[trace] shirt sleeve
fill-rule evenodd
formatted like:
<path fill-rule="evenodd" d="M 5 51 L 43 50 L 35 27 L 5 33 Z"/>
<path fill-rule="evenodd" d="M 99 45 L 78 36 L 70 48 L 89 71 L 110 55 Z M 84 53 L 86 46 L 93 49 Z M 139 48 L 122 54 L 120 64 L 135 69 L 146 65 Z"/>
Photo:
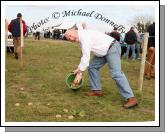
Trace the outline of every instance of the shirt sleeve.
<path fill-rule="evenodd" d="M 22 21 L 23 25 L 23 32 L 24 36 L 27 31 L 27 27 L 25 21 Z"/>
<path fill-rule="evenodd" d="M 81 47 L 82 55 L 79 66 L 78 66 L 81 71 L 85 71 L 89 65 L 90 58 L 91 48 L 91 44 L 89 40 L 87 39 L 81 39 L 81 43 L 80 41 L 81 45 Z"/>
<path fill-rule="evenodd" d="M 12 25 L 10 21 L 10 24 L 8 26 L 8 31 L 12 33 Z"/>

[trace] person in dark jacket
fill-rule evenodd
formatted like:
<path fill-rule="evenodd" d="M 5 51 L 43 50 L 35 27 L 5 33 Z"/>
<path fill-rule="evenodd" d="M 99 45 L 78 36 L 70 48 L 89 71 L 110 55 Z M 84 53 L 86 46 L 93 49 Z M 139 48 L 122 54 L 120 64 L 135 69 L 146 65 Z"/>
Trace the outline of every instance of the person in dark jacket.
<path fill-rule="evenodd" d="M 21 35 L 20 32 L 20 19 L 22 16 L 21 12 L 20 14 L 19 12 L 17 15 L 17 18 L 12 20 L 8 26 L 9 33 L 10 31 L 12 34 L 13 39 L 14 49 L 15 58 L 18 59 L 20 52 L 21 45 L 20 36 Z M 23 26 L 23 32 L 24 36 L 26 32 L 27 31 L 26 24 L 24 20 L 22 20 Z"/>
<path fill-rule="evenodd" d="M 61 32 L 60 31 L 59 29 L 54 29 L 53 32 L 53 38 L 55 39 L 59 39 L 60 37 Z"/>
<path fill-rule="evenodd" d="M 135 31 L 134 33 L 134 29 L 135 28 L 131 27 L 130 31 L 127 32 L 125 36 L 125 41 L 127 44 L 127 48 L 125 56 L 127 60 L 129 56 L 129 52 L 131 48 L 132 54 L 132 58 L 134 61 L 136 57 L 135 50 L 135 44 L 137 41 L 137 37 Z"/>
<path fill-rule="evenodd" d="M 147 62 L 145 68 L 145 77 L 150 80 L 152 76 L 153 78 L 154 76 L 154 67 L 153 67 L 155 63 L 155 22 L 152 23 L 154 24 L 149 25 L 147 29 L 147 32 L 149 32 L 148 44 L 147 55 L 147 60 L 146 58 Z"/>
<path fill-rule="evenodd" d="M 40 31 L 38 29 L 35 34 L 35 41 L 36 39 L 40 40 Z"/>

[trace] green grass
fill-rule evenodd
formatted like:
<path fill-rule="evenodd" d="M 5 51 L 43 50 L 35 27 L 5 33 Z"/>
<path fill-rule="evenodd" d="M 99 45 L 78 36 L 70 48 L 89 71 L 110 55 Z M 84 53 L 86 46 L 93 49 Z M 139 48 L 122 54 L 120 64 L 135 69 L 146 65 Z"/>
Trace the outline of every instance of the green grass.
<path fill-rule="evenodd" d="M 154 98 L 155 83 L 154 79 L 150 80 L 144 80 L 142 92 L 138 91 L 138 82 L 140 63 L 140 61 L 122 60 L 122 68 L 127 77 L 136 97 L 139 99 L 139 106 L 131 109 L 125 109 L 122 107 L 124 100 L 119 93 L 115 83 L 111 78 L 109 74 L 107 65 L 101 69 L 101 82 L 102 82 L 104 97 L 89 97 L 84 95 L 85 92 L 89 90 L 89 84 L 87 72 L 84 73 L 84 86 L 78 91 L 71 91 L 65 84 L 65 78 L 67 74 L 75 69 L 79 63 L 81 53 L 78 45 L 65 41 L 43 40 L 37 41 L 30 39 L 25 39 L 25 44 L 23 52 L 24 65 L 22 69 L 20 66 L 20 61 L 14 59 L 13 55 L 7 53 L 6 58 L 5 83 L 6 87 L 5 92 L 6 122 L 26 122 L 30 121 L 35 122 L 39 121 L 52 122 L 58 122 L 56 121 L 66 122 L 70 121 L 77 122 L 77 121 L 82 122 L 121 122 L 132 121 L 136 122 L 145 121 L 155 121 L 155 115 L 154 105 L 155 101 Z M 68 115 L 73 115 L 75 119 L 68 119 Z M 60 118 L 56 118 L 57 113 L 63 116 Z M 15 106 L 16 102 L 20 104 L 20 106 Z M 64 112 L 63 109 L 68 109 L 68 112 Z M 27 105 L 30 101 L 32 105 Z"/>

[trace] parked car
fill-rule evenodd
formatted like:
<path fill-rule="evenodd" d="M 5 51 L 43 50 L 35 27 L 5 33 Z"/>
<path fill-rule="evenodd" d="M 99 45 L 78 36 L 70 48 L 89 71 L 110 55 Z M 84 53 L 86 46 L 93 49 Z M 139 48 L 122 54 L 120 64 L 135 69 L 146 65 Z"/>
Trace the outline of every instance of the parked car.
<path fill-rule="evenodd" d="M 12 34 L 8 33 L 6 41 L 6 51 L 9 53 L 14 53 L 14 48 L 13 41 Z"/>

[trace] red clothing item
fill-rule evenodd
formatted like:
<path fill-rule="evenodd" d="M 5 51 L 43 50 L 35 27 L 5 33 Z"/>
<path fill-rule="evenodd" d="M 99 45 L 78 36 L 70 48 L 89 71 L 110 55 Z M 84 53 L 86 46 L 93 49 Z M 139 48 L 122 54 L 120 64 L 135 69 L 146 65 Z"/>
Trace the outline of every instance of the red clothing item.
<path fill-rule="evenodd" d="M 27 27 L 25 21 L 24 20 L 22 21 L 23 25 L 23 35 L 24 33 L 24 36 L 27 31 Z"/>

